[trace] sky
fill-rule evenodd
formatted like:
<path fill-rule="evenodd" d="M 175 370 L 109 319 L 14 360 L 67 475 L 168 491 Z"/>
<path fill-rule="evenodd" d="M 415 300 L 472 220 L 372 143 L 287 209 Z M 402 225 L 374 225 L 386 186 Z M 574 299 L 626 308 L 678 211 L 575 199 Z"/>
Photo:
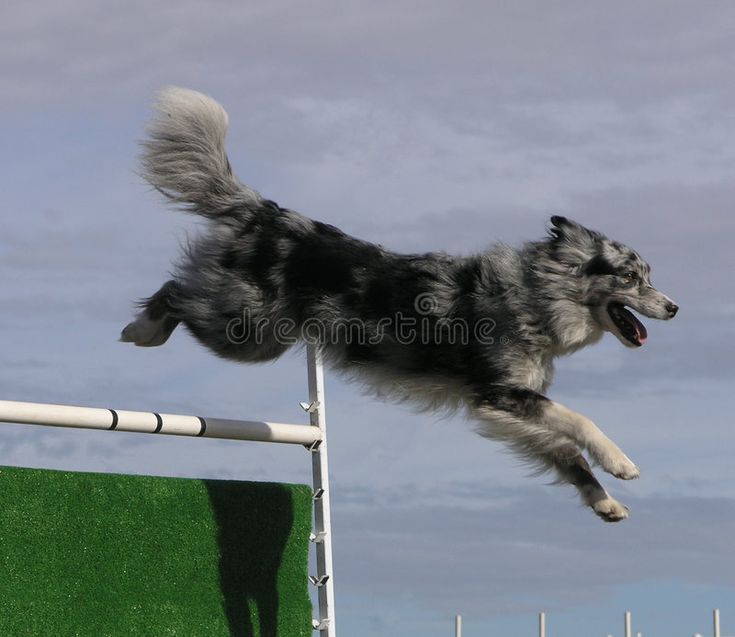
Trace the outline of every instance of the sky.
<path fill-rule="evenodd" d="M 339 632 L 352 637 L 440 637 L 452 634 L 454 614 L 463 614 L 466 635 L 536 635 L 536 613 L 546 611 L 549 637 L 621 636 L 624 610 L 633 612 L 633 629 L 647 637 L 711 635 L 711 610 L 721 608 L 723 635 L 735 635 L 735 493 L 731 405 L 735 332 L 735 181 L 735 4 L 725 1 L 578 2 L 560 1 L 252 2 L 8 0 L 0 8 L 0 182 L 1 398 L 302 423 L 298 402 L 306 398 L 304 354 L 295 352 L 270 365 L 242 366 L 216 359 L 179 329 L 163 348 L 143 349 L 116 342 L 138 299 L 151 294 L 164 282 L 183 240 L 202 230 L 196 219 L 167 207 L 136 173 L 139 148 L 156 89 L 174 83 L 217 97 L 230 113 L 229 154 L 238 177 L 272 200 L 397 251 L 471 254 L 500 241 L 515 245 L 544 236 L 551 214 L 563 214 L 632 246 L 652 264 L 654 284 L 677 301 L 681 308 L 675 322 L 648 321 L 649 343 L 631 352 L 612 337 L 559 363 L 550 396 L 593 418 L 642 469 L 641 479 L 625 484 L 604 475 L 604 486 L 632 509 L 629 521 L 607 526 L 579 504 L 572 490 L 531 475 L 496 443 L 479 438 L 463 418 L 415 413 L 407 406 L 379 402 L 333 374 L 326 375 Z M 0 428 L 0 464 L 193 477 L 310 482 L 309 458 L 301 448 L 6 425 Z"/>

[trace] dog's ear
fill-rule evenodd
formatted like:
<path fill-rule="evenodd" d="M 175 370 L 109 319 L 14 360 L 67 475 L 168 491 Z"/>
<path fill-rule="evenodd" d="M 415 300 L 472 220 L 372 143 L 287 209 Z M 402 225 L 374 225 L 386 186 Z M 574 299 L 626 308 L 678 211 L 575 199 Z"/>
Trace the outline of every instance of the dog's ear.
<path fill-rule="evenodd" d="M 568 242 L 596 240 L 603 238 L 598 232 L 591 230 L 580 224 L 563 216 L 553 215 L 550 220 L 553 227 L 549 231 L 553 240 L 567 240 Z"/>
<path fill-rule="evenodd" d="M 550 220 L 553 226 L 560 229 L 566 226 L 570 225 L 570 221 L 565 217 L 563 216 L 553 215 Z"/>
<path fill-rule="evenodd" d="M 597 232 L 589 229 L 574 221 L 562 216 L 551 216 L 552 227 L 549 229 L 550 241 L 558 260 L 571 266 L 578 267 L 589 260 L 599 249 L 600 242 L 604 240 L 604 236 Z"/>
<path fill-rule="evenodd" d="M 551 232 L 559 235 L 570 232 L 593 232 L 580 224 L 563 216 L 555 215 L 550 218 L 552 226 L 554 227 Z"/>

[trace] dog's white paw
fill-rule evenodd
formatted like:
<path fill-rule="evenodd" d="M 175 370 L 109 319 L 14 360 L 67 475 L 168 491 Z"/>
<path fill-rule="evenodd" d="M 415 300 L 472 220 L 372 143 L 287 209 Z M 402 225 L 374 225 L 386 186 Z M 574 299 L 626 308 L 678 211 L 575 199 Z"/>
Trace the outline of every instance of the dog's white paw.
<path fill-rule="evenodd" d="M 620 454 L 612 458 L 608 459 L 605 463 L 601 463 L 604 470 L 617 478 L 625 480 L 637 479 L 640 475 L 640 470 L 626 455 L 620 452 Z"/>
<path fill-rule="evenodd" d="M 605 522 L 619 522 L 629 517 L 629 508 L 608 496 L 592 504 L 593 511 Z"/>
<path fill-rule="evenodd" d="M 640 475 L 640 469 L 610 440 L 605 440 L 603 444 L 594 449 L 590 449 L 593 456 L 603 470 L 617 478 L 627 480 L 638 478 Z"/>

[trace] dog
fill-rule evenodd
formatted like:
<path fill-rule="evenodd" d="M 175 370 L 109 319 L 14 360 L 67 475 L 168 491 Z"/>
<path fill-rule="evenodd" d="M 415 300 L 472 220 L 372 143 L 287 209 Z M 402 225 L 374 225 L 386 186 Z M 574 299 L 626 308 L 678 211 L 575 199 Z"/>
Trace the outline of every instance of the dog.
<path fill-rule="evenodd" d="M 427 410 L 462 409 L 476 422 L 479 435 L 501 441 L 537 470 L 554 472 L 557 482 L 574 485 L 585 503 L 605 522 L 627 519 L 629 509 L 611 497 L 596 478 L 582 452 L 607 472 L 624 481 L 639 477 L 639 469 L 590 419 L 545 396 L 552 379 L 554 359 L 595 343 L 608 331 L 627 347 L 640 348 L 648 338 L 646 328 L 630 309 L 648 317 L 667 321 L 677 315 L 677 304 L 650 284 L 650 266 L 632 249 L 565 217 L 554 215 L 546 237 L 515 249 L 500 243 L 474 256 L 456 257 L 441 253 L 403 255 L 352 237 L 334 227 L 283 208 L 237 180 L 223 146 L 229 117 L 215 100 L 192 90 L 170 87 L 160 92 L 155 116 L 143 145 L 142 167 L 145 179 L 171 202 L 208 220 L 208 231 L 188 245 L 169 282 L 140 304 L 140 314 L 122 331 L 121 340 L 141 346 L 161 346 L 181 322 L 199 342 L 219 356 L 244 363 L 273 360 L 297 343 L 318 342 L 327 361 L 337 370 L 353 376 L 380 395 L 410 401 Z"/>

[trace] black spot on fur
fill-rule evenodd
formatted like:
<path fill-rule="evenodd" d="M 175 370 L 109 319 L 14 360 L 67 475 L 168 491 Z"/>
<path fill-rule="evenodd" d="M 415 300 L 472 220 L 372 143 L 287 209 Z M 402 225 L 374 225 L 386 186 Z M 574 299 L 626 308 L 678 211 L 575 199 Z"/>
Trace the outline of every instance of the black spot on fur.
<path fill-rule="evenodd" d="M 551 402 L 548 398 L 536 392 L 523 388 L 518 388 L 503 386 L 495 386 L 485 390 L 482 401 L 497 409 L 525 419 L 540 419 L 545 408 Z"/>
<path fill-rule="evenodd" d="M 591 276 L 598 275 L 613 275 L 617 273 L 617 269 L 602 255 L 597 255 L 585 265 L 584 273 Z"/>
<path fill-rule="evenodd" d="M 335 227 L 315 221 L 315 232 L 301 238 L 287 257 L 284 272 L 285 287 L 306 302 L 323 298 L 325 294 L 334 297 L 338 297 L 343 301 L 350 298 L 355 299 L 360 296 L 359 291 L 363 271 L 378 272 L 383 269 L 383 258 L 379 249 L 375 246 L 349 237 Z"/>
<path fill-rule="evenodd" d="M 271 292 L 275 291 L 275 287 L 272 281 L 271 275 L 274 267 L 279 261 L 279 255 L 275 238 L 264 234 L 257 242 L 249 263 L 249 269 L 259 286 L 267 292 Z"/>
<path fill-rule="evenodd" d="M 373 314 L 380 316 L 389 316 L 391 312 L 395 311 L 396 303 L 395 304 L 394 293 L 395 288 L 390 280 L 383 277 L 371 277 L 366 286 L 364 297 L 364 306 L 370 309 Z"/>
<path fill-rule="evenodd" d="M 288 258 L 285 273 L 287 287 L 296 292 L 311 290 L 329 294 L 338 294 L 346 292 L 354 280 L 352 270 L 357 255 L 349 254 L 332 246 L 319 246 L 317 242 L 307 241 L 302 244 L 296 246 Z"/>
<path fill-rule="evenodd" d="M 244 225 L 239 238 L 230 249 L 225 252 L 220 260 L 220 265 L 225 269 L 246 280 L 253 280 L 262 290 L 266 294 L 274 294 L 277 287 L 274 283 L 274 267 L 281 261 L 282 255 L 279 254 L 277 240 L 279 234 L 274 230 L 278 218 L 262 215 L 257 215 L 247 221 Z"/>
<path fill-rule="evenodd" d="M 225 252 L 220 260 L 220 264 L 224 269 L 228 270 L 232 270 L 236 268 L 238 263 L 238 251 L 230 249 Z"/>

